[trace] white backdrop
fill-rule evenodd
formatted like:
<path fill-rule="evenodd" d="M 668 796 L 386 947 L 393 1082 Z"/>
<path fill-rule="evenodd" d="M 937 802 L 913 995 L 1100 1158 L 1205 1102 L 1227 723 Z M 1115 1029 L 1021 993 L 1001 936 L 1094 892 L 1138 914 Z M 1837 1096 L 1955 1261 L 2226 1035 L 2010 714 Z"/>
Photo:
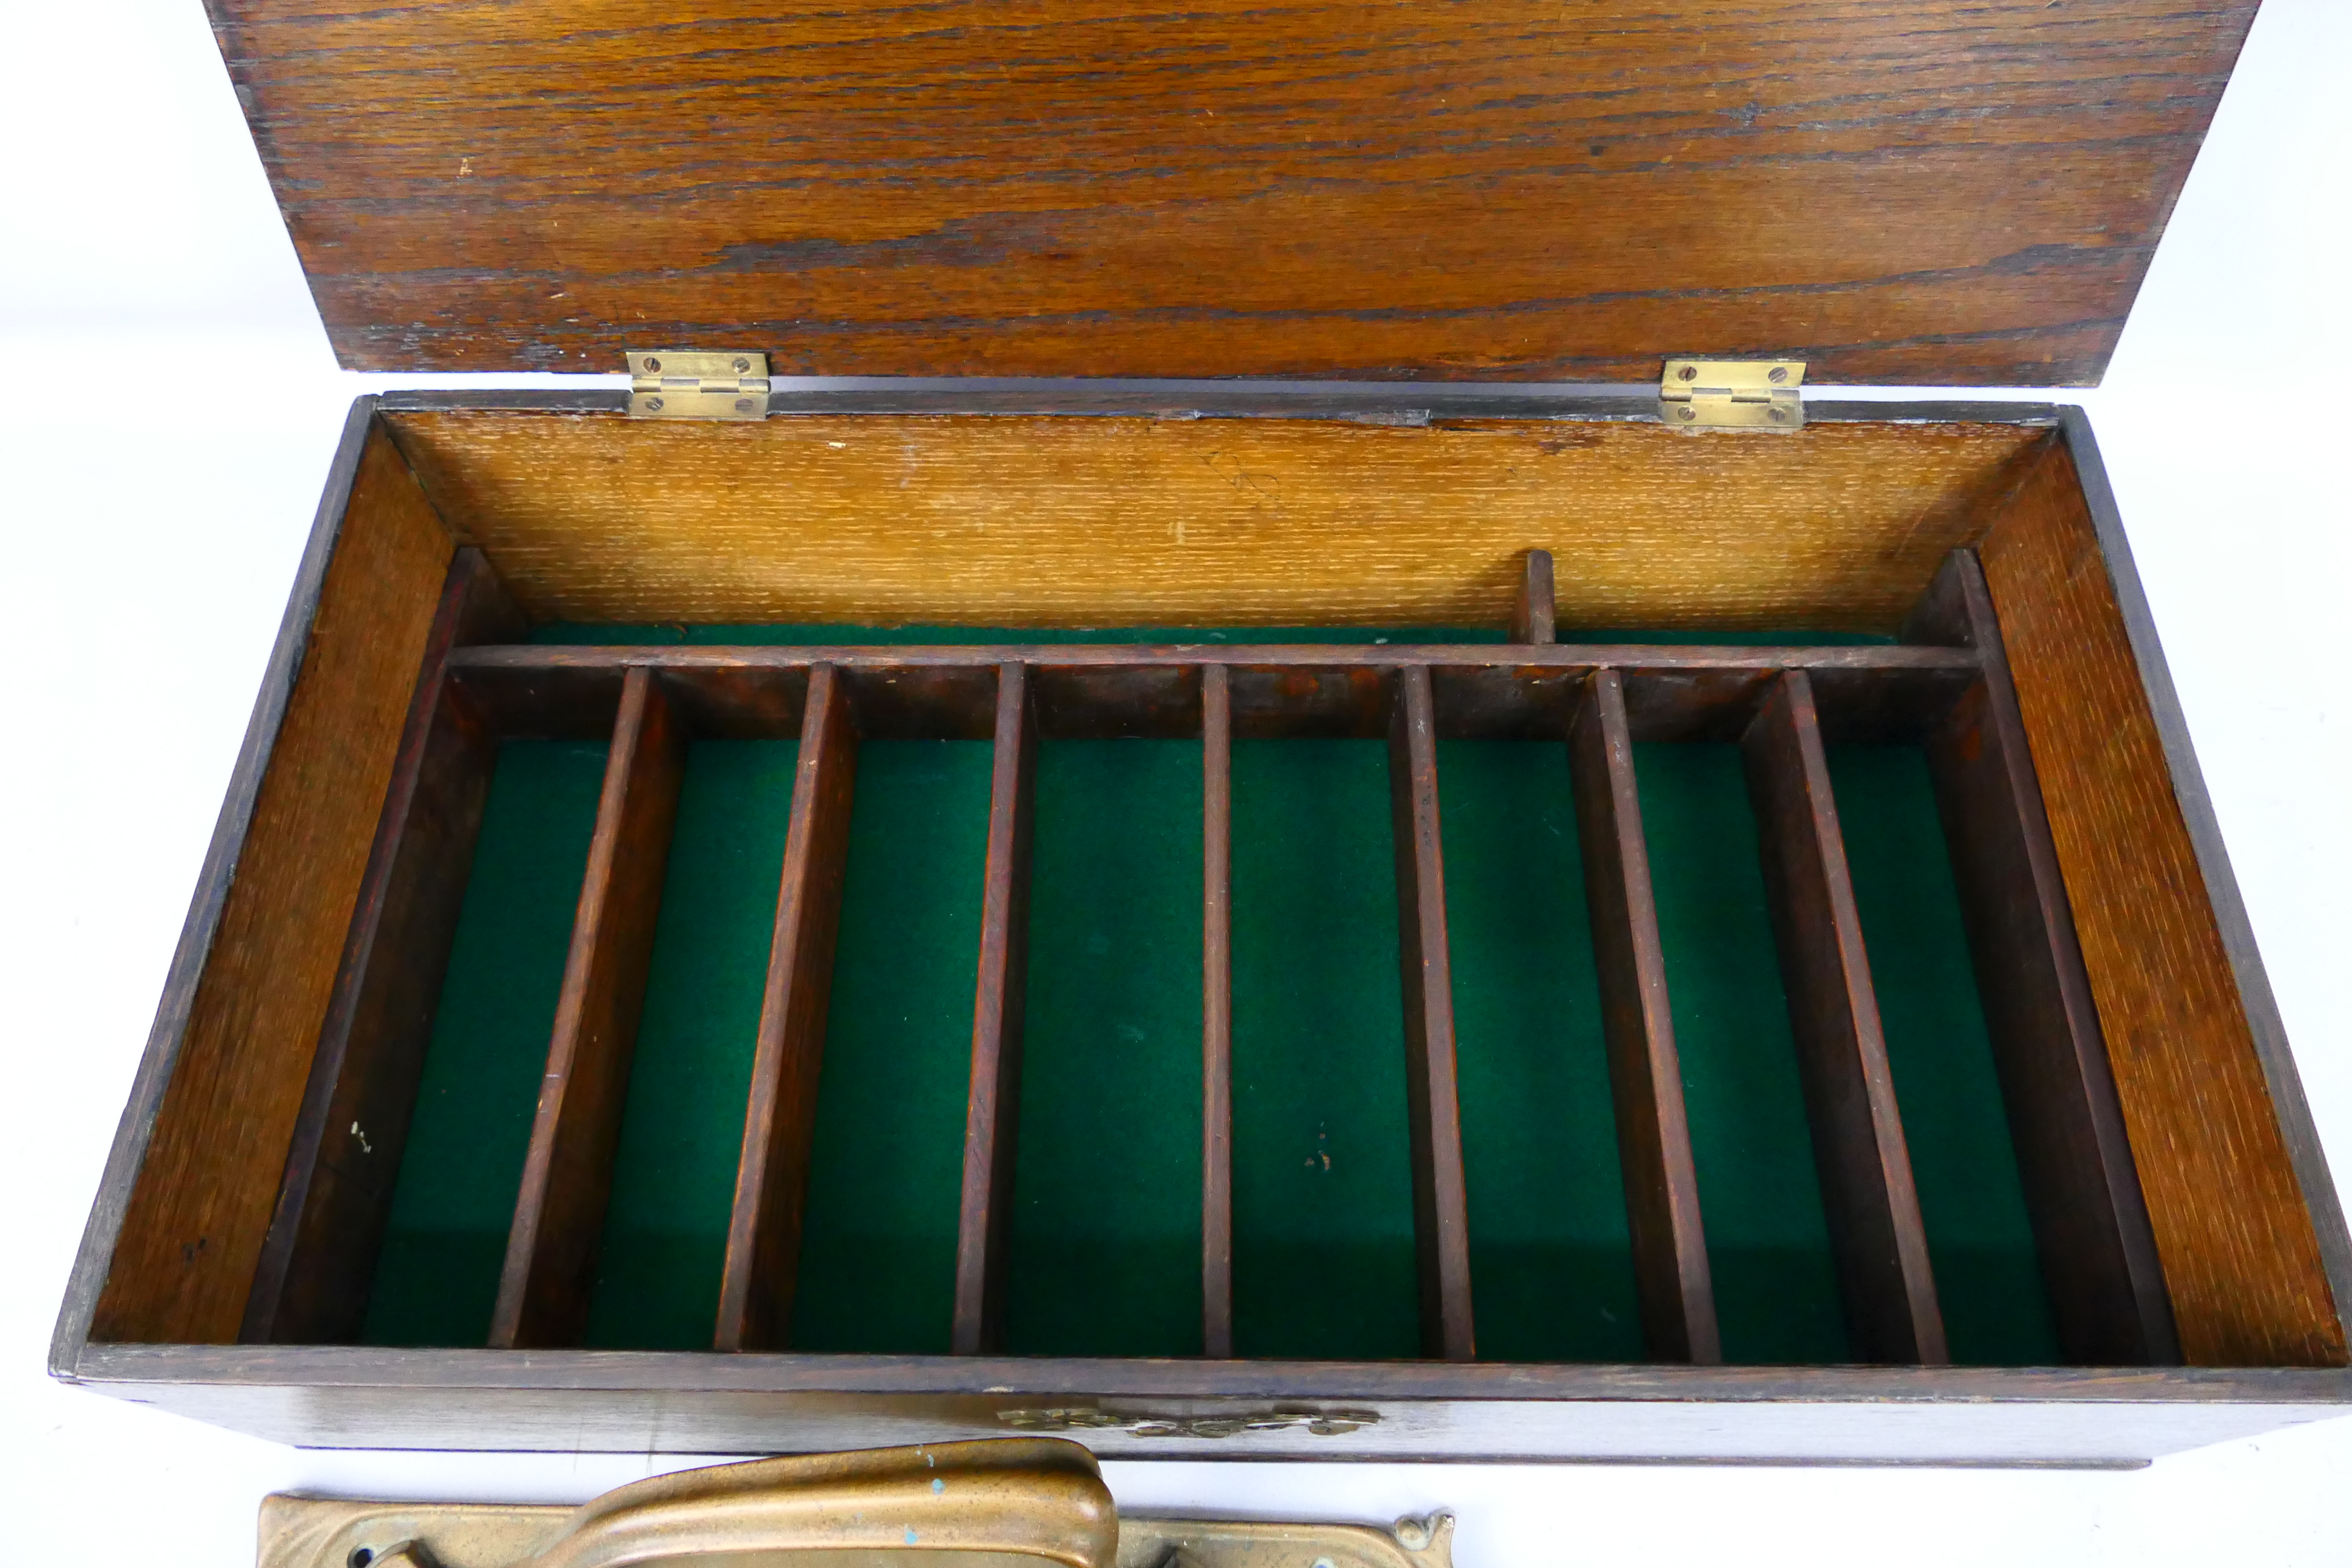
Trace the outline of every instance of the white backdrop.
<path fill-rule="evenodd" d="M 337 373 L 196 0 L 0 1 L 12 67 L 0 109 L 0 583 L 12 652 L 0 721 L 0 1556 L 16 1563 L 223 1568 L 249 1563 L 257 1498 L 293 1486 L 363 1495 L 575 1500 L 648 1470 L 642 1458 L 300 1453 L 50 1384 L 41 1367 L 53 1316 L 348 401 L 396 379 Z M 2103 387 L 2080 395 L 2091 411 L 2319 1125 L 2338 1168 L 2352 1177 L 2352 840 L 2343 806 L 2352 777 L 2346 679 L 2347 448 L 2332 403 L 2352 361 L 2352 183 L 2339 160 L 2340 79 L 2352 60 L 2352 6 L 2342 0 L 2269 0 Z M 1459 1511 L 1464 1568 L 1570 1562 L 1795 1563 L 2341 1563 L 2352 1558 L 2352 1419 L 2175 1457 L 2140 1472 L 1129 1464 L 1109 1467 L 1121 1502 L 1380 1521 L 1443 1504 Z"/>

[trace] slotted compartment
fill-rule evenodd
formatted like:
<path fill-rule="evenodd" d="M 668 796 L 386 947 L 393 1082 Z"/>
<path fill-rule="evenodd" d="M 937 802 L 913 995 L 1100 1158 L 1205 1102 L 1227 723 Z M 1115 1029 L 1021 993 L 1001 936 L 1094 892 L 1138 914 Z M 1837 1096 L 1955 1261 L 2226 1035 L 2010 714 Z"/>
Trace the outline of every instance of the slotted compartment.
<path fill-rule="evenodd" d="M 2180 1297 L 2184 1144 L 2132 1138 L 2173 1104 L 2108 1043 L 2119 1019 L 2113 890 L 2080 929 L 2081 805 L 2083 736 L 2032 742 L 2008 634 L 2021 626 L 2042 675 L 2074 637 L 2038 619 L 2000 531 L 2048 527 L 2051 437 L 2033 426 L 1951 425 L 1721 442 L 1601 424 L 1555 449 L 1547 426 L 1035 425 L 1087 483 L 1052 492 L 1077 521 L 1015 517 L 978 479 L 921 466 L 895 495 L 941 528 L 997 507 L 954 553 L 884 517 L 866 467 L 824 477 L 871 429 L 856 420 L 631 434 L 693 495 L 698 460 L 776 461 L 809 520 L 775 526 L 804 549 L 768 554 L 612 512 L 598 490 L 505 491 L 503 439 L 564 444 L 579 428 L 400 416 L 415 465 L 379 441 L 373 483 L 467 518 L 422 616 L 350 910 L 227 1332 L 260 1352 L 452 1357 L 450 1376 L 583 1376 L 659 1352 L 752 1390 L 905 1377 L 1028 1429 L 1345 1434 L 1425 1386 L 1452 1408 L 1540 1387 L 1829 1388 L 1822 1377 L 2040 1377 L 2214 1358 L 2217 1299 Z M 1323 531 L 1267 522 L 1248 488 L 1202 489 L 1184 460 L 1239 451 Z M 1756 507 L 1688 548 L 1649 524 L 1660 487 Z M 156 1343 L 154 1278 L 118 1266 L 104 1343 Z M 912 417 L 894 438 L 1003 465 L 1002 430 Z"/>
<path fill-rule="evenodd" d="M 1991 776 L 1960 730 L 1998 721 L 2007 678 L 1972 555 L 1955 553 L 1917 617 L 1918 643 L 1556 645 L 1550 556 L 1528 552 L 1511 642 L 1183 643 L 808 645 L 826 629 L 746 628 L 734 644 L 577 626 L 535 643 L 451 645 L 415 700 L 414 773 L 382 830 L 386 884 L 429 883 L 436 908 L 346 975 L 354 996 L 385 990 L 374 966 L 444 975 L 435 1007 L 408 1006 L 401 1068 L 347 1063 L 380 1101 L 415 1100 L 394 1183 L 357 1195 L 310 1170 L 310 1230 L 282 1225 L 256 1320 L 275 1338 L 394 1343 L 1468 1360 L 1480 1356 L 1476 1277 L 1487 1279 L 1490 1358 L 1942 1364 L 1950 1359 L 1938 1274 L 1958 1292 L 1974 1359 L 2041 1358 L 2104 1332 L 2134 1286 L 2043 1240 L 2057 1279 L 2045 1292 L 2032 1226 L 2081 1223 L 2080 1169 L 2018 1162 L 2053 1110 L 1980 1019 L 2056 1027 L 1993 900 L 2032 895 L 1944 857 L 1946 828 L 2024 846 L 2042 828 L 2031 774 Z M 503 600 L 470 551 L 451 570 L 445 622 Z M 1930 1129 L 1932 1229 L 1912 1164 L 1910 1124 Z M 430 781 L 481 819 L 475 839 L 440 825 Z M 1858 894 L 1837 774 L 1868 846 Z M 1892 1052 L 1874 974 L 1899 976 Z M 1900 1085 L 1931 1109 L 1906 1124 Z"/>

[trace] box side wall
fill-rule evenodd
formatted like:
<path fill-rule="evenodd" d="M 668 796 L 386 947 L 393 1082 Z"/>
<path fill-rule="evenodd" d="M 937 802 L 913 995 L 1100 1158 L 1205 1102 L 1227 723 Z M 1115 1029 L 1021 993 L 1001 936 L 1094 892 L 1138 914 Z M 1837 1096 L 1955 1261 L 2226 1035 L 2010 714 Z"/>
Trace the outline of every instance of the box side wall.
<path fill-rule="evenodd" d="M 320 574 L 314 605 L 280 679 L 291 681 L 266 754 L 247 759 L 257 773 L 249 817 L 219 875 L 226 882 L 197 974 L 175 973 L 153 1046 L 166 1072 L 89 1328 L 93 1340 L 220 1343 L 236 1339 L 428 630 L 455 544 L 380 425 L 370 422 L 341 516 L 320 522 L 331 553 Z M 110 1194 L 130 1174 L 110 1170 Z"/>
<path fill-rule="evenodd" d="M 1971 541 L 1984 510 L 2014 485 L 2018 463 L 2055 437 L 2048 428 L 1995 421 L 1822 426 L 1768 438 L 1591 420 L 1487 419 L 1400 426 L 1327 418 L 1189 418 L 809 415 L 737 426 L 627 420 L 614 416 L 415 409 L 386 416 L 434 500 L 465 542 L 478 544 L 535 619 L 622 622 L 941 623 L 1002 626 L 1391 625 L 1502 627 L 1509 619 L 1521 553 L 1538 546 L 1554 552 L 1560 628 L 1895 629 L 1952 546 Z"/>
<path fill-rule="evenodd" d="M 150 1031 L 72 1268 L 51 1342 L 49 1366 L 53 1375 L 72 1376 L 108 1272 L 131 1194 L 184 1037 L 189 1008 L 216 931 L 271 749 L 280 730 L 369 431 L 376 421 L 378 398 L 364 395 L 354 401 L 347 418 L 237 758 Z"/>
<path fill-rule="evenodd" d="M 740 1455 L 823 1451 L 1052 1431 L 1118 1458 L 2117 1466 L 2341 1414 L 2342 1384 L 2203 1390 L 2058 1390 L 2037 1396 L 2024 1388 L 2037 1374 L 2010 1373 L 2014 1394 L 1840 1393 L 1837 1373 L 1703 1368 L 1689 1388 L 1631 1398 L 1605 1388 L 1612 1369 L 1591 1369 L 1585 1391 L 1545 1397 L 1524 1386 L 1515 1397 L 1333 1394 L 1335 1383 L 1363 1383 L 1363 1368 L 1274 1365 L 1251 1394 L 1160 1395 L 1067 1393 L 1076 1363 L 993 1362 L 994 1376 L 1032 1384 L 1025 1392 L 960 1392 L 898 1379 L 899 1392 L 843 1392 L 806 1387 L 808 1368 L 763 1388 L 752 1356 L 726 1358 L 741 1375 L 677 1383 L 610 1363 L 563 1375 L 577 1352 L 542 1353 L 530 1387 L 495 1373 L 410 1381 L 386 1364 L 363 1382 L 325 1384 L 258 1373 L 252 1381 L 98 1381 L 97 1390 L 275 1440 L 309 1447 Z M 1297 1415 L 1340 1416 L 1318 1433 Z"/>
<path fill-rule="evenodd" d="M 2256 1010 L 2216 910 L 2235 890 L 2197 846 L 2184 802 L 2203 799 L 2184 740 L 2168 746 L 2158 702 L 2180 730 L 2151 626 L 2131 584 L 2136 628 L 2119 587 L 2129 577 L 2119 532 L 2103 542 L 2077 461 L 2066 445 L 2053 446 L 2003 504 L 1980 546 L 2173 1304 L 2184 1357 L 2191 1365 L 2344 1365 L 2347 1339 L 2323 1253 L 2322 1232 L 2341 1230 L 2323 1166 L 2294 1157 L 2251 1015 Z"/>

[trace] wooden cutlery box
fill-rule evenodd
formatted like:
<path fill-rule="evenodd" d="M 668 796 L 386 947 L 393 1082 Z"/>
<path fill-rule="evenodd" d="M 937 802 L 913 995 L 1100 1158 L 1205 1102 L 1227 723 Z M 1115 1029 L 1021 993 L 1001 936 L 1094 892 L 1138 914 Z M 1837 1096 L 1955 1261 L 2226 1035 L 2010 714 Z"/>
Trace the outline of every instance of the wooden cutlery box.
<path fill-rule="evenodd" d="M 1016 8 L 483 6 L 359 15 L 298 0 L 213 0 L 215 27 L 338 353 L 357 370 L 618 372 L 631 386 L 371 394 L 355 404 L 60 1319 L 52 1371 L 99 1390 L 303 1445 L 773 1452 L 1056 1431 L 1114 1456 L 2126 1462 L 2341 1409 L 2352 1252 L 2084 416 L 2061 404 L 1806 400 L 1801 383 L 2079 385 L 2102 371 L 2253 8 L 2175 13 L 2147 0 L 1655 12 L 1620 3 L 1131 11 L 1074 0 Z"/>

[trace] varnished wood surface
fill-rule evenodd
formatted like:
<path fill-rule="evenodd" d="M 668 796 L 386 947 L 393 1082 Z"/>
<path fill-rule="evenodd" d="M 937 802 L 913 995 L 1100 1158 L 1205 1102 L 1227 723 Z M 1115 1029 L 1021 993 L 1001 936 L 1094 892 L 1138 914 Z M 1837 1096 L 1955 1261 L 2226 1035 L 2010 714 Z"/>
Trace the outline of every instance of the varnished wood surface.
<path fill-rule="evenodd" d="M 1036 734 L 1027 668 L 1009 661 L 998 669 L 991 810 L 987 840 L 950 1343 L 958 1354 L 987 1353 L 1001 1350 L 1017 1152 Z"/>
<path fill-rule="evenodd" d="M 1647 1350 L 1657 1360 L 1712 1364 L 1721 1362 L 1720 1342 L 1665 973 L 1622 686 L 1618 672 L 1603 668 L 1588 679 L 1568 732 L 1571 773 L 1635 1275 Z"/>
<path fill-rule="evenodd" d="M 1201 670 L 1202 692 L 1203 894 L 1202 906 L 1202 1353 L 1212 1359 L 1233 1355 L 1232 1069 L 1231 884 L 1232 839 L 1230 670 L 1212 665 Z"/>
<path fill-rule="evenodd" d="M 390 416 L 400 440 L 450 523 L 484 550 L 534 617 L 581 621 L 1108 626 L 1390 625 L 1506 627 L 1528 549 L 1553 556 L 1559 624 L 1568 627 L 1895 630 L 1953 546 L 1973 542 L 2025 457 L 2054 438 L 2047 428 L 1985 422 L 1812 426 L 1785 436 L 1683 433 L 1648 425 L 1520 419 L 1390 426 L 1326 420 L 815 416 L 745 425 L 694 425 L 585 415 L 440 411 Z"/>
<path fill-rule="evenodd" d="M 2343 1325 L 2203 871 L 2182 811 L 2144 675 L 2074 468 L 2064 448 L 2053 448 L 2005 506 L 1980 549 L 2074 921 L 2173 1305 L 2182 1356 L 2192 1365 L 2343 1364 L 2347 1352 Z"/>
<path fill-rule="evenodd" d="M 368 437 L 312 623 L 300 636 L 300 666 L 278 731 L 136 1184 L 131 1190 L 89 1332 L 97 1339 L 203 1342 L 236 1340 L 268 1228 L 417 677 L 455 546 L 396 450 L 380 432 Z"/>
<path fill-rule="evenodd" d="M 785 1342 L 796 1276 L 855 782 L 857 744 L 847 695 L 830 666 L 818 665 L 810 671 L 780 884 L 779 903 L 756 1043 L 719 1297 L 714 1347 L 727 1352 L 779 1348 Z"/>
<path fill-rule="evenodd" d="M 1803 671 L 1784 675 L 1750 728 L 1743 750 L 1804 1095 L 1851 1348 L 1857 1359 L 1936 1365 L 1949 1360 L 1921 1215 L 1811 689 Z"/>
<path fill-rule="evenodd" d="M 2113 1077 L 1989 591 L 1974 552 L 1956 552 L 1915 616 L 1911 636 L 1973 647 L 1983 658 L 1984 674 L 1937 727 L 1926 747 L 2051 1312 L 2064 1358 L 2078 1364 L 2175 1364 L 2180 1358 L 2170 1303 Z"/>
<path fill-rule="evenodd" d="M 258 1342 L 336 1342 L 358 1338 L 397 1175 L 495 761 L 497 735 L 446 676 L 446 658 L 456 646 L 520 635 L 520 618 L 479 552 L 462 548 L 452 562 L 426 647 L 289 1152 L 273 1217 L 247 1304 L 242 1338 Z"/>
<path fill-rule="evenodd" d="M 210 0 L 216 35 L 342 363 L 373 370 L 618 369 L 625 346 L 763 349 L 782 374 L 1336 376 L 1636 381 L 1675 353 L 1804 357 L 1815 382 L 2061 384 L 2097 380 L 2251 20 L 2254 0 L 2186 8 L 2155 0 L 2074 0 L 2058 17 L 2040 0 L 1658 10 L 1632 0 L 1482 0 L 1436 12 L 1408 4 L 1141 8 L 1098 0 L 1050 0 L 1013 13 L 966 0 L 919 10 L 715 0 L 687 15 L 564 4 L 355 10 L 318 0 Z"/>
<path fill-rule="evenodd" d="M 1468 1361 L 1475 1356 L 1466 1194 L 1462 1147 L 1449 940 L 1447 928 L 1433 702 L 1427 668 L 1412 667 L 1397 672 L 1390 733 L 1390 775 L 1406 1060 L 1406 1081 L 1422 1350 L 1426 1356 Z"/>
<path fill-rule="evenodd" d="M 687 740 L 651 672 L 635 669 L 626 679 L 614 729 L 490 1330 L 491 1345 L 509 1349 L 578 1343 L 585 1330 L 684 763 Z"/>

